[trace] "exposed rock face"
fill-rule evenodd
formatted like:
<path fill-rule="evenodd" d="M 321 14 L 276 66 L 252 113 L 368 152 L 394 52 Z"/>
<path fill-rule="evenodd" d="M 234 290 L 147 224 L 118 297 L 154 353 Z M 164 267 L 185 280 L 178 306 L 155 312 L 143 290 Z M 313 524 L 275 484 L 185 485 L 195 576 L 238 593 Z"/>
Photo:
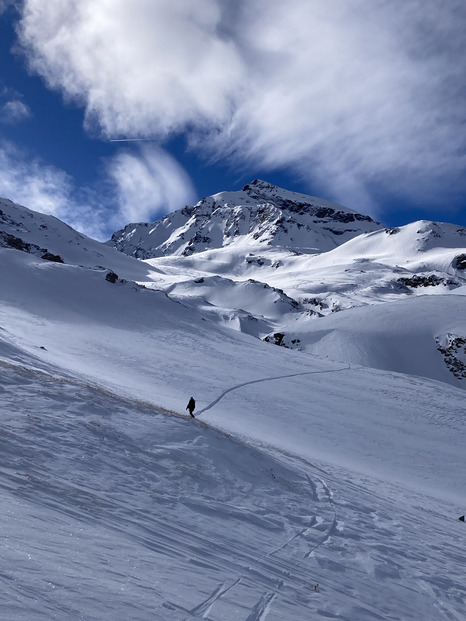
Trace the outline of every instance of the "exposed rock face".
<path fill-rule="evenodd" d="M 43 255 L 41 257 L 42 259 L 54 262 L 60 263 L 64 263 L 63 259 L 58 255 L 53 254 L 48 251 L 45 251 Z"/>
<path fill-rule="evenodd" d="M 454 262 L 454 268 L 458 270 L 465 270 L 466 268 L 466 254 L 461 254 L 456 257 L 456 258 Z"/>
<path fill-rule="evenodd" d="M 112 284 L 116 283 L 119 279 L 118 280 L 118 276 L 115 272 L 111 271 L 108 271 L 105 277 L 105 279 L 106 281 L 112 283 Z"/>
<path fill-rule="evenodd" d="M 285 333 L 281 333 L 277 332 L 266 336 L 263 340 L 266 342 L 274 344 L 278 346 L 284 347 L 288 349 L 300 349 L 300 344 L 301 342 L 299 338 L 292 338 L 288 337 Z"/>
<path fill-rule="evenodd" d="M 434 274 L 432 274 L 428 276 L 419 275 L 415 275 L 409 278 L 403 277 L 398 279 L 397 282 L 405 286 L 413 288 L 424 287 L 428 287 L 442 285 L 450 287 L 457 287 L 461 284 L 451 279 L 446 279 L 438 276 Z"/>
<path fill-rule="evenodd" d="M 41 248 L 37 245 L 26 242 L 22 239 L 6 232 L 0 231 L 0 246 L 18 250 L 39 256 L 43 259 L 54 262 L 64 263 L 63 259 L 58 255 L 51 254 L 46 248 Z"/>
<path fill-rule="evenodd" d="M 188 256 L 201 251 L 242 243 L 282 246 L 303 253 L 313 253 L 329 250 L 358 235 L 380 229 L 380 225 L 368 217 L 346 208 L 317 198 L 288 191 L 260 180 L 256 180 L 236 192 L 224 192 L 205 198 L 194 206 L 184 208 L 153 223 L 131 224 L 114 234 L 108 243 L 124 253 L 143 259 L 166 255 L 179 255 Z"/>
<path fill-rule="evenodd" d="M 446 365 L 450 371 L 457 379 L 466 380 L 466 338 L 451 334 L 447 334 L 441 343 L 439 339 L 437 346 L 438 351 L 443 355 Z"/>

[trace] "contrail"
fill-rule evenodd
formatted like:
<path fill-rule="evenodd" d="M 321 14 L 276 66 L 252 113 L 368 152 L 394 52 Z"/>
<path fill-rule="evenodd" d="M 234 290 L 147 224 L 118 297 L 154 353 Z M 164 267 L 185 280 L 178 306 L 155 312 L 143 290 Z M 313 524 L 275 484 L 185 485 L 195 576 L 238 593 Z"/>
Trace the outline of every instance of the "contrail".
<path fill-rule="evenodd" d="M 110 142 L 115 142 L 134 141 L 150 141 L 154 139 L 148 138 L 126 138 L 124 139 L 110 139 Z"/>

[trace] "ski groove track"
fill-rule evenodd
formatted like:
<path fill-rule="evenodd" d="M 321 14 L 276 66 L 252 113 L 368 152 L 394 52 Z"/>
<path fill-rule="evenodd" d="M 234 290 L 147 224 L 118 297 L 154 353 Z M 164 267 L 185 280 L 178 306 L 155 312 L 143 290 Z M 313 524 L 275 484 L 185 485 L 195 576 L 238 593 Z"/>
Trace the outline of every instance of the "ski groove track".
<path fill-rule="evenodd" d="M 266 593 L 260 600 L 254 608 L 249 616 L 247 617 L 246 621 L 264 621 L 266 617 L 275 598 L 277 597 L 277 593 L 271 592 L 273 593 Z"/>
<path fill-rule="evenodd" d="M 191 615 L 196 616 L 202 616 L 202 618 L 207 618 L 211 610 L 214 605 L 221 597 L 227 593 L 238 584 L 242 580 L 239 578 L 227 587 L 226 583 L 222 583 L 209 598 L 202 602 L 190 611 Z"/>
<path fill-rule="evenodd" d="M 318 481 L 319 480 L 325 492 L 326 497 L 330 506 L 331 506 L 333 514 L 333 519 L 331 524 L 327 531 L 319 542 L 313 547 L 305 554 L 304 558 L 309 558 L 313 553 L 330 539 L 332 535 L 336 533 L 337 529 L 337 515 L 335 505 L 333 501 L 332 494 L 326 483 L 319 477 Z M 315 484 L 310 477 L 308 473 L 306 473 L 306 476 L 310 485 L 313 490 L 315 490 Z M 312 492 L 315 494 L 316 492 Z"/>
<path fill-rule="evenodd" d="M 264 621 L 271 610 L 273 602 L 279 597 L 280 590 L 287 582 L 295 582 L 297 574 L 301 572 L 304 574 L 309 573 L 309 568 L 305 568 L 301 563 L 311 556 L 314 551 L 327 542 L 336 531 L 337 521 L 336 509 L 333 502 L 332 493 L 325 482 L 319 476 L 317 479 L 323 490 L 323 494 L 318 493 L 317 486 L 306 471 L 304 475 L 311 489 L 310 496 L 314 502 L 323 501 L 330 505 L 333 517 L 329 526 L 323 537 L 299 560 L 296 550 L 292 549 L 288 556 L 295 559 L 292 572 L 288 562 L 284 563 L 279 559 L 273 560 L 268 573 L 276 573 L 277 567 L 281 567 L 282 579 L 277 578 L 275 588 L 271 591 L 266 591 L 261 598 L 253 608 L 246 621 Z M 257 574 L 257 566 L 266 566 L 270 557 L 278 554 L 287 548 L 289 548 L 312 529 L 318 523 L 314 515 L 308 525 L 278 547 L 268 552 L 261 558 L 256 559 L 253 565 L 248 567 L 242 575 L 227 586 L 223 583 L 206 599 L 197 606 L 189 611 L 189 616 L 207 618 L 216 603 L 236 586 L 246 582 L 248 578 Z M 303 590 L 309 587 L 307 580 L 302 586 Z"/>
<path fill-rule="evenodd" d="M 261 378 L 242 383 L 231 387 L 225 391 L 216 399 L 204 408 L 198 411 L 197 416 L 199 416 L 212 408 L 216 405 L 229 393 L 247 386 L 260 383 L 285 379 L 308 375 L 331 373 L 343 371 L 352 368 L 348 365 L 342 368 L 317 371 L 310 371 L 270 377 Z"/>
<path fill-rule="evenodd" d="M 9 621 L 85 618 L 89 621 L 114 621 L 117 617 L 142 621 L 166 621 L 236 619 L 243 621 L 306 621 L 310 619 L 402 621 L 457 621 L 466 618 L 466 590 L 464 586 L 464 553 L 459 544 L 465 525 L 446 520 L 444 504 L 430 497 L 329 464 L 316 464 L 271 446 L 251 447 L 246 440 L 233 438 L 207 425 L 191 425 L 183 416 L 72 378 L 54 376 L 46 371 L 0 361 L 2 368 L 2 414 L 0 432 L 0 486 L 2 545 L 0 608 Z"/>
<path fill-rule="evenodd" d="M 4 365 L 4 378 L 0 465 L 0 500 L 10 498 L 31 510 L 37 547 L 53 559 L 52 567 L 62 566 L 60 531 L 73 533 L 73 541 L 66 539 L 70 557 L 79 555 L 79 533 L 104 533 L 105 555 L 113 554 L 111 579 L 142 587 L 142 594 L 149 588 L 147 575 L 137 575 L 125 557 L 135 555 L 151 568 L 149 576 L 160 567 L 163 575 L 174 567 L 184 583 L 201 569 L 203 584 L 194 581 L 186 596 L 171 594 L 169 586 L 159 595 L 159 611 L 136 618 L 167 621 L 166 610 L 172 610 L 171 619 L 195 618 L 214 619 L 240 608 L 243 620 L 264 621 L 276 604 L 279 615 L 297 598 L 308 603 L 308 578 L 300 563 L 303 527 L 288 506 L 300 507 L 299 514 L 310 512 L 306 477 L 287 466 L 240 441 L 204 426 L 195 427 L 179 418 L 155 411 L 152 404 L 140 404 L 93 386 L 17 365 Z M 6 592 L 19 601 L 37 601 L 43 597 L 30 571 L 20 575 L 21 565 L 9 563 L 0 574 Z M 61 603 L 49 598 L 45 606 L 66 611 L 65 617 L 74 617 L 83 593 L 77 593 L 74 601 L 71 588 Z M 81 565 L 96 598 L 102 598 L 90 551 Z M 120 599 L 106 602 L 106 614 L 118 619 Z M 228 462 L 206 462 L 206 456 L 226 453 L 230 456 Z M 316 498 L 313 511 L 327 511 Z M 59 526 L 56 533 L 47 526 L 50 518 Z M 252 491 L 260 496 L 249 502 Z M 59 575 L 49 582 L 60 584 Z M 6 603 L 0 594 L 0 607 Z M 238 463 L 232 467 L 230 459 Z"/>

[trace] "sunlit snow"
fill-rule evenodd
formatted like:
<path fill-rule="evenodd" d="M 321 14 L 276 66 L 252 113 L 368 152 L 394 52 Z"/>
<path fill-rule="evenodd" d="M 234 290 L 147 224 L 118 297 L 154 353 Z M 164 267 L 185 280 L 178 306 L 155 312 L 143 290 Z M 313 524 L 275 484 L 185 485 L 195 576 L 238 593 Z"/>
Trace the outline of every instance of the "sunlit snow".
<path fill-rule="evenodd" d="M 263 342 L 257 335 L 230 328 L 217 311 L 205 312 L 210 304 L 231 313 L 235 291 L 239 307 L 256 304 L 243 311 L 255 320 L 262 304 L 271 308 L 264 322 L 303 317 L 277 290 L 292 297 L 292 291 L 266 278 L 251 286 L 235 268 L 262 270 L 264 265 L 238 263 L 239 252 L 220 248 L 195 255 L 141 262 L 75 233 L 56 220 L 1 201 L 0 230 L 62 257 L 65 263 L 44 260 L 35 248 L 25 252 L 5 244 L 0 249 L 0 364 L 1 368 L 0 487 L 2 547 L 0 609 L 5 620 L 93 619 L 250 621 L 309 620 L 460 620 L 466 616 L 466 589 L 464 584 L 465 524 L 457 519 L 465 513 L 464 443 L 465 406 L 461 380 L 452 380 L 436 347 L 416 353 L 423 331 L 430 336 L 464 331 L 464 295 L 402 296 L 398 312 L 394 300 L 359 304 L 357 308 L 321 317 L 309 315 L 305 326 L 306 350 L 295 351 Z M 345 329 L 363 334 L 362 324 L 369 328 L 360 348 L 366 352 L 355 362 L 335 340 Z M 383 355 L 397 357 L 406 341 L 414 348 L 405 372 L 382 368 Z M 376 309 L 387 326 L 387 344 L 377 350 Z M 411 368 L 419 359 L 445 373 L 445 380 Z M 185 409 L 190 395 L 197 399 L 196 420 L 190 419 Z M 294 260 L 278 247 L 269 256 L 284 262 Z M 328 325 L 326 337 L 308 328 Z M 105 279 L 111 269 L 120 277 L 114 282 Z M 296 261 L 313 261 L 313 256 L 295 256 Z M 438 341 L 441 347 L 451 346 L 452 339 Z M 280 273 L 269 264 L 265 273 Z"/>

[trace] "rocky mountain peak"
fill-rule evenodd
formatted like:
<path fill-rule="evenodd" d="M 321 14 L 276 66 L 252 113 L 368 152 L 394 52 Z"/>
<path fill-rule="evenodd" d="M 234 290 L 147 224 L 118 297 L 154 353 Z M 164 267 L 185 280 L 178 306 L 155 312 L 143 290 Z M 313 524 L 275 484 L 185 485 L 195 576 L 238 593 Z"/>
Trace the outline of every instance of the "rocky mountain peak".
<path fill-rule="evenodd" d="M 280 188 L 266 181 L 261 180 L 256 178 L 251 182 L 245 185 L 242 189 L 242 191 L 257 191 L 272 192 Z"/>
<path fill-rule="evenodd" d="M 281 246 L 302 253 L 314 253 L 330 250 L 358 235 L 380 229 L 380 225 L 369 217 L 322 199 L 282 189 L 263 180 L 256 179 L 238 191 L 223 192 L 204 198 L 195 205 L 186 207 L 170 214 L 156 222 L 131 224 L 114 234 L 108 243 L 124 253 L 143 259 L 166 255 L 186 255 L 236 244 L 252 246 L 263 245 Z"/>

